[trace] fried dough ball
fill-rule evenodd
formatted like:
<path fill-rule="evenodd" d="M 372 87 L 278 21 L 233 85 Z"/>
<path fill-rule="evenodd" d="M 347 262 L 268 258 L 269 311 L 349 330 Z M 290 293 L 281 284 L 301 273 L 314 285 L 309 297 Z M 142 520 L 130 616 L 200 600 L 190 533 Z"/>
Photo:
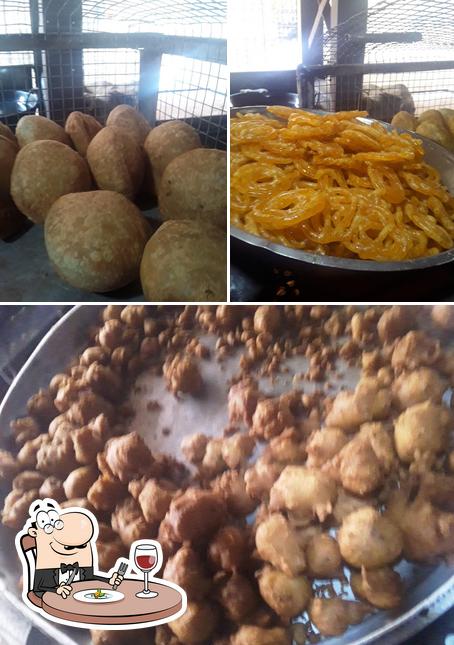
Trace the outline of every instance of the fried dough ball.
<path fill-rule="evenodd" d="M 203 383 L 202 378 L 197 363 L 193 357 L 182 354 L 178 354 L 165 362 L 163 366 L 163 373 L 170 391 L 176 394 L 180 392 L 195 395 L 201 391 Z"/>
<path fill-rule="evenodd" d="M 380 318 L 377 325 L 378 334 L 381 341 L 386 343 L 390 343 L 396 338 L 401 336 L 407 332 L 411 327 L 413 323 L 412 307 L 407 306 L 395 305 L 385 310 L 385 311 Z"/>
<path fill-rule="evenodd" d="M 117 479 L 111 478 L 106 475 L 102 475 L 96 479 L 90 487 L 87 493 L 87 499 L 97 511 L 110 511 L 115 508 L 116 504 L 126 495 L 126 485 Z"/>
<path fill-rule="evenodd" d="M 246 563 L 249 554 L 248 543 L 248 535 L 243 529 L 233 526 L 228 525 L 221 527 L 210 543 L 208 550 L 209 559 L 216 569 L 221 569 L 225 571 L 235 571 L 239 569 Z"/>
<path fill-rule="evenodd" d="M 187 611 L 179 618 L 168 624 L 172 631 L 183 644 L 201 643 L 208 640 L 215 630 L 218 620 L 218 613 L 216 607 L 210 603 L 189 601 L 187 605 Z"/>
<path fill-rule="evenodd" d="M 138 501 L 141 507 L 144 516 L 148 523 L 152 523 L 161 522 L 169 509 L 172 499 L 175 494 L 175 489 L 160 485 L 155 479 L 150 479 L 145 484 L 138 497 Z"/>
<path fill-rule="evenodd" d="M 4 505 L 1 514 L 2 523 L 7 527 L 18 530 L 22 528 L 28 516 L 29 507 L 38 496 L 38 489 L 33 489 L 26 491 L 18 489 L 12 489 L 4 499 Z"/>
<path fill-rule="evenodd" d="M 439 327 L 446 330 L 450 330 L 454 328 L 454 307 L 451 305 L 434 305 L 432 308 L 431 316 L 434 323 Z"/>
<path fill-rule="evenodd" d="M 391 436 L 381 423 L 367 423 L 362 426 L 360 431 L 334 458 L 326 467 L 327 472 L 333 477 L 339 480 L 347 491 L 363 496 L 372 492 L 384 483 L 385 477 L 391 470 L 397 461 Z"/>
<path fill-rule="evenodd" d="M 276 463 L 269 462 L 264 456 L 258 458 L 253 466 L 246 470 L 244 477 L 246 485 L 246 491 L 251 498 L 260 500 L 269 495 L 270 490 L 274 483 L 278 478 L 283 469 L 282 466 Z"/>
<path fill-rule="evenodd" d="M 391 609 L 398 607 L 401 603 L 404 591 L 402 581 L 398 573 L 388 567 L 372 570 L 368 570 L 363 567 L 360 572 L 353 572 L 351 576 L 350 583 L 355 596 L 362 598 L 374 606 L 384 610 Z"/>
<path fill-rule="evenodd" d="M 314 469 L 307 468 L 303 466 L 286 466 L 272 488 L 270 495 L 270 510 L 277 510 L 284 509 L 296 513 L 300 519 L 306 518 L 309 522 L 315 515 L 321 521 L 325 520 L 327 516 L 331 514 L 337 495 L 337 487 L 335 482 L 326 474 Z"/>
<path fill-rule="evenodd" d="M 16 457 L 9 451 L 0 449 L 0 480 L 11 481 L 17 474 L 19 470 L 20 465 Z"/>
<path fill-rule="evenodd" d="M 257 502 L 247 493 L 245 478 L 238 471 L 227 470 L 214 481 L 213 486 L 213 491 L 221 495 L 225 502 L 228 510 L 231 514 L 239 516 L 246 516 L 253 512 L 257 506 Z"/>
<path fill-rule="evenodd" d="M 246 617 L 251 615 L 257 608 L 259 603 L 259 598 L 256 590 L 248 579 L 244 576 L 234 571 L 232 575 L 223 581 L 217 593 L 217 599 L 224 608 L 229 619 L 237 623 L 243 622 Z"/>
<path fill-rule="evenodd" d="M 266 566 L 259 572 L 258 581 L 260 593 L 265 602 L 283 619 L 288 620 L 296 616 L 305 609 L 311 598 L 312 594 L 311 586 L 307 578 L 304 576 L 289 577 L 281 571 L 270 566 Z"/>
<path fill-rule="evenodd" d="M 207 436 L 201 433 L 195 433 L 195 434 L 184 437 L 181 443 L 181 449 L 184 456 L 190 463 L 197 464 L 203 460 L 205 453 L 208 441 L 209 440 Z"/>
<path fill-rule="evenodd" d="M 135 140 L 138 145 L 142 146 L 147 136 L 151 130 L 151 126 L 143 115 L 131 106 L 122 104 L 116 106 L 109 114 L 106 121 L 106 126 L 114 126 L 124 131 L 127 135 Z"/>
<path fill-rule="evenodd" d="M 286 428 L 294 425 L 295 420 L 289 406 L 288 401 L 280 397 L 276 397 L 262 400 L 258 402 L 253 416 L 252 423 L 251 434 L 261 439 L 269 439 L 278 435 Z"/>
<path fill-rule="evenodd" d="M 338 534 L 338 541 L 342 557 L 351 565 L 358 568 L 376 569 L 392 563 L 398 558 L 402 551 L 403 545 L 403 539 L 401 529 L 387 517 L 383 516 L 376 510 L 370 507 L 366 507 L 352 513 L 345 518 Z"/>
<path fill-rule="evenodd" d="M 159 184 L 158 197 L 160 212 L 164 220 L 180 219 L 184 218 L 199 222 L 202 226 L 206 224 L 226 229 L 226 211 L 227 207 L 226 188 L 227 179 L 226 152 L 218 149 L 209 149 L 197 148 L 183 153 L 169 163 L 160 177 Z"/>
<path fill-rule="evenodd" d="M 129 199 L 133 200 L 141 185 L 144 176 L 145 166 L 145 159 L 142 147 L 136 140 L 122 129 L 112 125 L 108 125 L 99 131 L 91 140 L 86 151 L 86 157 L 92 173 L 97 185 L 100 190 L 111 191 L 122 194 Z"/>
<path fill-rule="evenodd" d="M 348 437 L 341 429 L 332 427 L 326 427 L 312 433 L 306 445 L 306 450 L 308 457 L 305 465 L 310 468 L 319 468 L 338 453 L 348 441 Z"/>
<path fill-rule="evenodd" d="M 87 150 L 89 144 L 93 138 L 103 127 L 93 116 L 76 111 L 69 114 L 66 120 L 65 127 L 65 131 L 70 137 L 74 146 L 79 154 L 85 158 Z"/>
<path fill-rule="evenodd" d="M 231 645 L 291 645 L 291 636 L 283 627 L 274 627 L 269 629 L 251 625 L 243 625 L 231 638 Z"/>
<path fill-rule="evenodd" d="M 24 115 L 18 122 L 16 129 L 16 136 L 20 147 L 23 148 L 27 145 L 37 141 L 46 140 L 54 140 L 70 146 L 71 142 L 70 138 L 63 128 L 53 121 L 45 117 L 37 115 Z"/>
<path fill-rule="evenodd" d="M 417 561 L 429 561 L 441 556 L 454 553 L 454 514 L 441 511 L 429 502 L 416 499 L 414 503 L 405 508 L 398 520 L 403 533 L 404 549 L 403 553 L 407 559 Z"/>
<path fill-rule="evenodd" d="M 206 596 L 211 587 L 211 581 L 207 574 L 205 567 L 199 555 L 188 545 L 183 545 L 166 563 L 163 573 L 163 578 L 172 582 L 182 587 L 187 593 L 188 599 L 193 600 L 198 600 Z"/>
<path fill-rule="evenodd" d="M 147 301 L 176 301 L 180 302 L 221 301 L 226 300 L 226 269 L 227 253 L 226 234 L 217 227 L 206 225 L 202 226 L 199 222 L 187 219 L 165 221 L 148 242 L 143 253 L 140 269 L 141 284 Z"/>
<path fill-rule="evenodd" d="M 281 319 L 280 310 L 279 308 L 273 305 L 261 305 L 256 308 L 254 315 L 254 330 L 257 334 L 264 332 L 273 333 L 277 331 L 279 327 Z"/>
<path fill-rule="evenodd" d="M 371 377 L 362 377 L 353 392 L 349 391 L 342 391 L 338 393 L 334 400 L 332 408 L 326 418 L 326 425 L 339 428 L 347 432 L 352 432 L 359 426 L 368 421 L 378 420 L 386 418 L 389 414 L 391 401 L 391 393 L 389 388 L 382 386 L 378 379 Z"/>
<path fill-rule="evenodd" d="M 213 492 L 192 488 L 188 488 L 183 494 L 173 499 L 165 519 L 167 519 L 176 539 L 182 542 L 187 541 L 198 540 L 214 533 L 225 520 L 225 505 L 220 495 Z"/>
<path fill-rule="evenodd" d="M 144 539 L 150 536 L 152 530 L 149 524 L 145 521 L 140 508 L 136 501 L 131 497 L 127 497 L 117 505 L 112 515 L 111 520 L 112 528 L 120 537 L 124 545 L 128 547 L 135 541 L 140 539 Z"/>
<path fill-rule="evenodd" d="M 333 512 L 334 519 L 337 525 L 341 524 L 345 518 L 353 512 L 359 509 L 372 506 L 374 502 L 373 500 L 366 498 L 359 498 L 348 493 L 342 488 L 340 488 Z"/>
<path fill-rule="evenodd" d="M 292 428 L 287 428 L 282 433 L 282 434 L 272 439 L 267 446 L 263 454 L 269 457 L 270 463 L 273 459 L 284 465 L 303 462 L 306 455 L 305 445 L 296 429 Z"/>
<path fill-rule="evenodd" d="M 280 570 L 287 575 L 292 577 L 296 576 L 304 571 L 306 567 L 306 563 L 304 549 L 300 543 L 297 534 L 288 521 L 280 514 L 271 514 L 258 526 L 255 537 L 257 550 L 261 558 Z"/>
<path fill-rule="evenodd" d="M 254 438 L 246 434 L 236 433 L 222 441 L 222 457 L 224 461 L 230 469 L 234 469 L 240 467 L 246 463 L 253 452 L 255 446 L 255 442 Z"/>
<path fill-rule="evenodd" d="M 63 483 L 61 479 L 58 478 L 53 475 L 49 475 L 43 482 L 39 490 L 39 497 L 42 499 L 46 498 L 50 498 L 54 500 L 58 503 L 61 503 L 66 497 L 63 487 Z"/>
<path fill-rule="evenodd" d="M 308 575 L 317 578 L 331 578 L 339 575 L 342 560 L 339 546 L 336 540 L 325 532 L 320 535 L 316 535 L 311 538 L 306 547 L 307 571 Z"/>
<path fill-rule="evenodd" d="M 208 441 L 203 459 L 200 468 L 201 473 L 206 477 L 210 478 L 214 477 L 222 472 L 226 469 L 226 464 L 223 458 L 222 453 L 223 439 L 219 438 L 213 438 Z"/>
<path fill-rule="evenodd" d="M 229 419 L 231 424 L 242 423 L 249 427 L 251 427 L 253 415 L 257 406 L 259 394 L 257 382 L 250 378 L 239 381 L 231 386 L 228 395 L 228 401 Z"/>
<path fill-rule="evenodd" d="M 16 157 L 11 176 L 11 195 L 15 204 L 20 211 L 35 223 L 42 224 L 48 216 L 51 209 L 59 200 L 63 196 L 90 190 L 92 183 L 90 172 L 87 163 L 76 151 L 60 142 L 51 140 L 40 140 L 29 144 L 22 148 Z"/>
<path fill-rule="evenodd" d="M 110 439 L 106 444 L 104 452 L 105 458 L 107 465 L 114 476 L 124 483 L 128 483 L 131 479 L 139 477 L 148 471 L 152 462 L 152 457 L 149 449 L 140 435 L 135 432 Z"/>
<path fill-rule="evenodd" d="M 443 395 L 448 386 L 447 382 L 441 378 L 435 370 L 424 367 L 418 369 L 410 372 L 404 372 L 394 381 L 393 388 L 394 399 L 402 410 L 416 404 L 429 400 L 437 404 L 441 403 Z"/>
<path fill-rule="evenodd" d="M 63 483 L 63 486 L 67 499 L 82 497 L 86 497 L 89 490 L 98 477 L 99 472 L 95 466 L 91 465 L 92 466 L 82 466 L 72 471 Z"/>
<path fill-rule="evenodd" d="M 409 463 L 424 453 L 438 454 L 447 448 L 448 432 L 452 419 L 449 409 L 429 401 L 413 405 L 407 409 L 396 419 L 394 436 L 397 453 L 402 461 Z"/>
<path fill-rule="evenodd" d="M 156 188 L 158 188 L 163 173 L 168 164 L 174 159 L 185 152 L 201 146 L 200 138 L 196 130 L 191 126 L 183 121 L 176 121 L 167 121 L 152 129 L 148 135 L 144 143 L 144 148 L 150 162 L 153 171 L 153 175 Z"/>
<path fill-rule="evenodd" d="M 428 472 L 424 472 L 421 477 L 418 498 L 424 499 L 429 501 L 442 510 L 447 511 L 454 512 L 454 477 L 442 473 Z"/>
<path fill-rule="evenodd" d="M 439 341 L 430 337 L 422 331 L 409 331 L 406 335 L 399 339 L 395 345 L 391 358 L 391 363 L 396 372 L 404 370 L 413 370 L 423 366 L 430 366 L 436 363 L 440 357 L 441 350 Z"/>
<path fill-rule="evenodd" d="M 323 636 L 338 636 L 344 633 L 351 624 L 357 624 L 362 621 L 364 616 L 371 611 L 360 603 L 346 600 L 337 598 L 315 598 L 311 601 L 308 612 L 311 620 Z"/>

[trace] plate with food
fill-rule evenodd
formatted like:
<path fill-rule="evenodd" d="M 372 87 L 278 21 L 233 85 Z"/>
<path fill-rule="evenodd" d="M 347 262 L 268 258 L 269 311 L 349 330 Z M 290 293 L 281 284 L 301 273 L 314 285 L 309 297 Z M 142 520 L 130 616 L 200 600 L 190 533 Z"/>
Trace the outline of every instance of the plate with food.
<path fill-rule="evenodd" d="M 93 589 L 83 590 L 74 593 L 73 598 L 81 602 L 98 604 L 103 603 L 108 603 L 120 601 L 124 598 L 124 594 L 118 591 L 111 589 L 104 589 L 97 588 Z"/>
<path fill-rule="evenodd" d="M 9 555 L 14 532 L 23 525 L 31 499 L 41 495 L 59 497 L 61 506 L 86 505 L 99 517 L 98 558 L 100 570 L 109 571 L 139 535 L 160 540 L 164 555 L 163 578 L 181 585 L 191 599 L 185 619 L 156 627 L 156 642 L 213 642 L 302 645 L 320 641 L 327 645 L 397 645 L 454 605 L 454 474 L 452 388 L 454 382 L 453 307 L 287 305 L 186 307 L 111 306 L 78 306 L 64 316 L 41 343 L 14 382 L 0 410 L 0 422 L 5 429 L 0 452 L 3 497 L 0 566 L 12 590 L 19 575 Z M 99 645 L 109 636 L 101 630 L 92 632 L 93 645 Z M 10 592 L 20 611 L 24 603 Z"/>
<path fill-rule="evenodd" d="M 424 136 L 394 128 L 388 124 L 367 118 L 367 112 L 353 111 L 330 113 L 279 106 L 255 106 L 231 110 L 231 234 L 236 243 L 293 263 L 354 271 L 392 271 L 411 270 L 442 265 L 454 260 L 454 155 Z"/>

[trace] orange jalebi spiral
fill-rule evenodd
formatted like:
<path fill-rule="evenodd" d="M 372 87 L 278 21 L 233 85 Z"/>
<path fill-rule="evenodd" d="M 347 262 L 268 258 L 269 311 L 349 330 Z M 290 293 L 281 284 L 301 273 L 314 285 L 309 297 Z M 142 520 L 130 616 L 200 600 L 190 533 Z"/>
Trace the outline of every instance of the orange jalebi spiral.
<path fill-rule="evenodd" d="M 386 130 L 380 123 L 357 120 L 368 115 L 364 112 L 354 111 L 322 115 L 282 106 L 268 107 L 269 114 L 240 114 L 231 119 L 231 220 L 233 225 L 288 246 L 327 254 L 380 261 L 402 260 L 432 255 L 454 246 L 454 199 L 440 181 L 439 173 L 423 161 L 424 152 L 421 141 L 407 134 Z"/>

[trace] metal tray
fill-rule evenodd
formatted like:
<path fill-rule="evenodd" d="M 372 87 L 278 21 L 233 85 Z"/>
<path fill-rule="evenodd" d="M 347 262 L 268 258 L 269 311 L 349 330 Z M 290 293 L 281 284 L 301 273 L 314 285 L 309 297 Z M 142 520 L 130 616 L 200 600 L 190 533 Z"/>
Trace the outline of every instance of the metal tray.
<path fill-rule="evenodd" d="M 381 262 L 366 260 L 339 258 L 332 256 L 318 254 L 288 247 L 247 232 L 235 226 L 231 226 L 231 235 L 234 239 L 235 245 L 245 252 L 253 252 L 263 256 L 268 256 L 270 261 L 279 262 L 289 268 L 299 271 L 303 268 L 310 268 L 320 276 L 332 277 L 334 272 L 343 273 L 347 272 L 388 273 L 394 273 L 404 271 L 414 271 L 442 266 L 454 260 L 454 249 L 442 252 L 434 256 L 411 260 L 392 262 Z M 447 150 L 423 136 L 409 131 L 397 129 L 423 141 L 425 153 L 425 161 L 439 171 L 441 180 L 454 196 L 454 155 L 450 154 Z M 241 108 L 231 108 L 231 116 L 241 113 L 257 113 L 266 114 L 271 118 L 276 118 L 267 111 L 267 106 L 250 106 Z M 395 129 L 387 123 L 366 118 L 359 118 L 361 122 L 368 123 L 379 122 L 389 131 Z M 324 111 L 307 109 L 306 111 L 321 114 L 328 114 Z"/>
<path fill-rule="evenodd" d="M 185 432 L 203 431 L 213 435 L 214 428 L 223 428 L 226 422 L 227 381 L 234 366 L 230 359 L 224 365 L 211 361 L 203 361 L 202 376 L 208 385 L 204 400 L 200 401 L 186 399 L 178 401 L 166 391 L 161 378 L 145 373 L 139 377 L 137 388 L 133 388 L 131 398 L 137 413 L 130 427 L 141 432 L 150 446 L 179 455 L 178 447 Z M 377 612 L 360 624 L 350 628 L 342 637 L 323 640 L 325 645 L 364 645 L 372 643 L 383 645 L 395 645 L 420 630 L 454 605 L 454 568 L 443 565 L 434 567 L 418 566 L 404 562 L 397 568 L 406 581 L 407 593 L 401 609 L 391 612 Z M 100 305 L 78 305 L 65 314 L 43 339 L 15 378 L 0 407 L 0 426 L 3 430 L 3 444 L 11 420 L 25 413 L 27 399 L 40 387 L 46 387 L 51 376 L 65 368 L 73 358 L 87 343 L 86 330 L 99 317 Z M 49 643 L 56 641 L 62 645 L 86 645 L 90 637 L 79 629 L 61 628 L 30 611 L 22 602 L 17 591 L 17 581 L 20 573 L 18 559 L 12 556 L 13 531 L 0 526 L 0 619 L 7 629 L 23 635 L 33 624 L 46 634 Z M 294 373 L 306 368 L 305 359 L 293 358 L 288 360 L 289 372 L 276 378 L 275 393 L 291 382 Z M 161 402 L 162 408 L 151 419 L 146 407 L 150 394 Z M 338 385 L 353 384 L 357 374 L 356 370 L 346 369 L 344 381 Z M 6 641 L 12 645 L 21 645 L 26 642 L 23 637 Z M 163 432 L 167 428 L 172 428 L 172 433 Z M 310 389 L 311 384 L 305 384 L 305 389 Z M 270 391 L 268 379 L 265 388 Z"/>

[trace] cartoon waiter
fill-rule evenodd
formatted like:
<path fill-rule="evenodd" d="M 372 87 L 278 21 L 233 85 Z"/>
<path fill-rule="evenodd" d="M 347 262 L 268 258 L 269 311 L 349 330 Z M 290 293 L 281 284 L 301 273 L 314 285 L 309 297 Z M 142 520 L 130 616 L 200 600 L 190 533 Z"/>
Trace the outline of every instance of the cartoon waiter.
<path fill-rule="evenodd" d="M 95 544 L 98 532 L 97 524 L 84 509 L 76 510 L 61 511 L 53 500 L 48 499 L 35 503 L 30 510 L 30 518 L 25 527 L 28 531 L 28 535 L 34 538 L 36 543 L 36 562 L 34 578 L 32 588 L 37 596 L 42 597 L 44 593 L 48 591 L 57 593 L 63 598 L 67 598 L 72 590 L 71 583 L 76 581 L 97 580 L 107 581 L 112 586 L 118 586 L 122 581 L 124 576 L 115 571 L 110 578 L 98 574 L 97 569 L 97 554 Z"/>

